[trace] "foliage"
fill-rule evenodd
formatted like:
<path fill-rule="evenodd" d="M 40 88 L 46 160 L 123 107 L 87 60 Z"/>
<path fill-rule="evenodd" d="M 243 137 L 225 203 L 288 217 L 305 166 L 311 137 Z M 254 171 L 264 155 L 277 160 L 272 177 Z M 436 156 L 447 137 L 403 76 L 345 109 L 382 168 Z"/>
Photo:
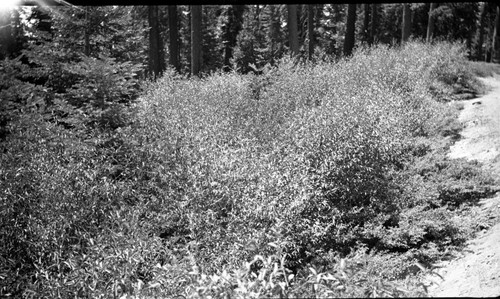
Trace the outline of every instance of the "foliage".
<path fill-rule="evenodd" d="M 448 40 L 465 40 L 469 38 L 470 32 L 474 32 L 476 29 L 476 24 L 475 19 L 479 8 L 478 3 L 444 3 L 439 5 L 434 13 L 436 20 L 436 36 L 442 36 Z"/>
<path fill-rule="evenodd" d="M 238 34 L 232 62 L 234 66 L 233 68 L 245 74 L 252 70 L 251 65 L 255 65 L 258 68 L 262 68 L 267 64 L 274 65 L 276 61 L 283 57 L 285 51 L 286 35 L 283 31 L 286 9 L 284 5 L 252 5 L 245 10 L 243 17 L 242 31 Z"/>
<path fill-rule="evenodd" d="M 203 13 L 203 22 L 205 25 L 202 29 L 203 42 L 202 47 L 202 55 L 203 67 L 202 72 L 209 73 L 222 68 L 224 55 L 221 41 L 223 33 L 218 23 L 212 22 L 220 16 L 222 12 L 220 7 L 216 6 L 204 6 Z"/>
<path fill-rule="evenodd" d="M 476 4 L 446 4 L 436 10 L 436 36 L 466 40 L 463 44 L 410 42 L 398 47 L 401 4 L 380 5 L 377 41 L 393 46 L 359 47 L 349 61 L 340 57 L 345 30 L 345 4 L 316 5 L 315 63 L 287 59 L 286 11 L 284 5 L 250 5 L 245 7 L 204 6 L 203 42 L 204 79 L 186 78 L 169 69 L 156 83 L 141 83 L 146 49 L 145 10 L 141 7 L 100 7 L 17 10 L 22 17 L 11 22 L 16 30 L 16 50 L 0 63 L 0 189 L 6 191 L 0 194 L 0 296 L 29 297 L 115 297 L 182 296 L 190 298 L 241 297 L 423 296 L 411 278 L 404 285 L 394 281 L 414 274 L 463 244 L 485 220 L 466 215 L 480 198 L 498 190 L 490 175 L 481 171 L 478 163 L 447 159 L 444 152 L 459 135 L 456 106 L 445 103 L 460 93 L 477 94 L 481 88 L 465 58 L 471 43 L 469 32 L 475 29 Z M 189 72 L 189 6 L 178 6 L 182 73 Z M 415 37 L 421 37 L 427 17 L 428 5 L 412 4 Z M 305 8 L 298 6 L 300 43 L 305 43 Z M 233 72 L 217 72 L 232 55 Z M 167 32 L 166 19 L 160 8 L 161 32 Z"/>
<path fill-rule="evenodd" d="M 74 121 L 73 128 L 56 125 L 64 116 L 52 116 L 35 111 L 18 115 L 9 125 L 10 134 L 0 144 L 0 188 L 7 191 L 0 196 L 1 295 L 36 297 L 184 296 L 194 298 L 223 297 L 260 297 L 403 296 L 422 295 L 410 282 L 406 287 L 391 280 L 404 276 L 415 262 L 429 263 L 442 256 L 438 251 L 459 246 L 474 232 L 467 223 L 459 222 L 456 216 L 494 188 L 492 179 L 478 169 L 480 164 L 444 159 L 445 146 L 433 146 L 447 128 L 455 126 L 449 119 L 457 117 L 453 106 L 435 101 L 433 95 L 441 92 L 440 88 L 464 80 L 474 88 L 475 81 L 465 68 L 459 45 L 410 43 L 400 48 L 378 47 L 358 50 L 351 59 L 334 62 L 298 63 L 285 59 L 262 68 L 262 74 L 214 73 L 202 79 L 184 77 L 169 69 L 157 82 L 148 83 L 139 99 L 128 106 L 118 104 L 133 86 L 132 65 L 107 59 L 83 58 L 71 68 L 61 69 L 76 80 L 59 95 L 71 104 L 54 100 L 58 106 L 67 108 Z M 98 109 L 100 125 L 90 125 L 80 113 L 82 102 L 92 106 L 92 101 L 105 99 L 106 109 Z M 6 70 L 24 67 L 15 59 L 4 64 Z M 3 88 L 4 94 L 15 93 Z M 14 101 L 23 97 L 11 95 Z"/>
<path fill-rule="evenodd" d="M 134 64 L 144 63 L 142 57 L 147 50 L 144 33 L 147 29 L 142 22 L 134 19 L 134 17 L 138 8 L 129 6 L 116 6 L 82 7 L 71 6 L 69 7 L 61 7 L 50 9 L 47 12 L 50 17 L 51 33 L 52 44 L 65 49 L 74 54 L 79 53 L 84 53 L 86 45 L 85 34 L 88 38 L 89 56 L 96 58 L 100 56 L 112 57 L 120 62 L 128 61 Z M 75 35 L 76 31 L 81 34 Z"/>
<path fill-rule="evenodd" d="M 482 77 L 486 77 L 493 76 L 496 74 L 500 74 L 500 66 L 497 64 L 488 63 L 484 62 L 469 62 L 469 64 L 471 71 L 472 72 L 477 76 Z"/>
<path fill-rule="evenodd" d="M 138 33 L 125 26 L 120 18 L 128 13 L 122 9 L 112 10 L 107 7 L 99 9 L 93 8 L 93 19 L 87 20 L 86 15 L 81 8 L 67 8 L 57 13 L 49 11 L 45 12 L 51 22 L 50 32 L 39 30 L 35 27 L 26 28 L 30 33 L 26 47 L 17 58 L 2 60 L 2 83 L 0 90 L 3 99 L 2 104 L 2 118 L 7 122 L 28 110 L 45 113 L 46 118 L 56 120 L 62 125 L 74 127 L 86 117 L 88 126 L 104 122 L 102 115 L 108 113 L 119 105 L 127 104 L 135 100 L 140 89 L 139 75 L 143 65 L 131 63 L 138 57 L 127 56 L 123 53 L 132 49 L 129 41 L 126 46 L 122 38 Z M 72 31 L 84 31 L 95 38 L 90 38 L 90 56 L 83 55 L 83 39 L 73 37 Z M 86 32 L 86 22 L 98 22 L 109 24 L 108 30 L 97 26 L 96 32 Z M 110 38 L 115 42 L 112 48 L 103 48 L 104 40 Z M 76 18 L 79 22 L 70 22 L 69 16 Z M 34 17 L 27 12 L 27 17 Z"/>

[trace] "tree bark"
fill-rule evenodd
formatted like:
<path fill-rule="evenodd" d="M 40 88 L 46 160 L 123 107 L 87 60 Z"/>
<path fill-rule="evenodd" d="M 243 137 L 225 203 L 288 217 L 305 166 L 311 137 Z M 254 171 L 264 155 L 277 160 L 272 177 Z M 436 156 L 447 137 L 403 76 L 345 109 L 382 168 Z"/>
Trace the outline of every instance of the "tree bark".
<path fill-rule="evenodd" d="M 362 35 L 364 43 L 369 41 L 369 34 L 370 10 L 370 4 L 363 4 L 363 8 L 364 12 L 363 16 L 364 16 L 363 20 Z"/>
<path fill-rule="evenodd" d="M 308 22 L 307 6 L 304 4 L 300 4 L 302 5 L 298 5 L 297 22 L 298 20 L 298 31 L 299 49 L 301 49 L 305 46 L 305 42 L 307 38 L 308 32 L 307 22 Z M 305 47 L 304 50 L 305 52 Z"/>
<path fill-rule="evenodd" d="M 270 42 L 270 64 L 273 65 L 275 64 L 275 55 L 276 51 L 275 46 L 276 43 L 279 43 L 278 39 L 279 35 L 280 25 L 281 23 L 279 19 L 275 17 L 279 12 L 279 8 L 274 6 L 270 6 L 269 9 L 269 13 L 268 11 L 270 17 L 269 22 L 270 22 L 269 27 L 269 33 L 268 31 Z M 288 23 L 288 27 L 290 28 L 290 26 Z"/>
<path fill-rule="evenodd" d="M 84 38 L 84 55 L 86 56 L 90 56 L 90 41 L 89 24 L 88 15 L 89 11 L 89 7 L 85 7 L 85 21 Z"/>
<path fill-rule="evenodd" d="M 401 37 L 402 43 L 406 42 L 409 39 L 411 27 L 411 11 L 410 6 L 408 3 L 404 3 L 403 6 L 403 12 L 402 31 L 402 39 Z"/>
<path fill-rule="evenodd" d="M 484 34 L 484 30 L 485 24 L 488 5 L 488 2 L 484 2 L 482 6 L 481 5 L 481 10 L 479 22 L 479 26 L 477 30 L 476 52 L 476 59 L 478 60 L 482 60 L 483 58 L 483 52 Z"/>
<path fill-rule="evenodd" d="M 369 40 L 368 41 L 369 45 L 372 45 L 375 41 L 375 39 L 377 31 L 378 21 L 378 17 L 377 4 L 375 3 L 374 2 L 371 6 L 371 24 Z"/>
<path fill-rule="evenodd" d="M 430 9 L 428 15 L 428 24 L 427 29 L 426 40 L 428 43 L 431 42 L 433 37 L 435 24 L 435 20 L 433 15 L 433 11 L 436 9 L 437 5 L 437 3 L 431 3 L 430 5 Z"/>
<path fill-rule="evenodd" d="M 299 53 L 299 47 L 297 23 L 297 7 L 296 3 L 291 5 L 287 5 L 288 13 L 288 21 L 289 41 L 289 45 L 292 57 L 293 56 L 297 56 Z"/>
<path fill-rule="evenodd" d="M 191 75 L 198 76 L 201 69 L 201 61 L 202 53 L 201 48 L 202 44 L 202 34 L 201 30 L 202 14 L 202 5 L 192 5 L 191 8 Z"/>
<path fill-rule="evenodd" d="M 487 30 L 485 48 L 484 61 L 487 62 L 491 62 L 492 43 L 493 31 L 494 24 L 492 22 L 488 22 L 488 26 Z"/>
<path fill-rule="evenodd" d="M 347 20 L 345 37 L 344 44 L 344 56 L 350 56 L 354 47 L 355 41 L 355 33 L 356 11 L 356 5 L 355 3 L 353 4 L 348 4 Z"/>
<path fill-rule="evenodd" d="M 308 59 L 311 61 L 314 53 L 314 5 L 312 4 L 308 4 L 308 19 L 307 23 L 308 29 L 308 37 L 309 41 L 308 46 Z"/>
<path fill-rule="evenodd" d="M 161 44 L 159 28 L 158 15 L 158 6 L 148 6 L 148 11 L 149 33 L 149 71 L 150 75 L 152 75 L 154 79 L 158 78 L 162 74 L 161 51 Z"/>
<path fill-rule="evenodd" d="M 500 31 L 499 33 L 500 27 L 500 6 L 497 2 L 496 7 L 496 12 L 494 29 L 493 33 L 492 50 L 492 57 L 491 61 L 494 63 L 500 63 L 500 35 L 499 37 Z"/>
<path fill-rule="evenodd" d="M 170 42 L 169 45 L 169 62 L 174 68 L 178 72 L 180 72 L 179 41 L 178 21 L 177 10 L 177 5 L 169 5 L 168 8 L 169 35 Z"/>

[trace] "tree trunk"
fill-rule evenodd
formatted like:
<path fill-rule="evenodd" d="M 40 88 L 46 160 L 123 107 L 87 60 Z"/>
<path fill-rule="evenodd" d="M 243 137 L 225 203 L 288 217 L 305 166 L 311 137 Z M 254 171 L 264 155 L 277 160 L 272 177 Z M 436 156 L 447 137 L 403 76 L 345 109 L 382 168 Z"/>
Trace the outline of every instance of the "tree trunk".
<path fill-rule="evenodd" d="M 491 61 L 494 63 L 500 63 L 500 35 L 499 37 L 500 31 L 499 33 L 500 27 L 500 6 L 497 2 L 496 7 L 496 12 L 494 29 L 493 33 L 492 48 L 492 55 Z"/>
<path fill-rule="evenodd" d="M 485 39 L 484 59 L 485 62 L 491 62 L 491 53 L 492 43 L 493 31 L 494 23 L 490 21 L 486 23 L 488 25 L 486 30 Z M 488 5 L 493 5 L 492 3 L 488 3 Z M 489 19 L 491 19 L 491 16 L 489 16 Z M 492 9 L 490 7 L 488 10 Z"/>
<path fill-rule="evenodd" d="M 427 29 L 426 40 L 428 43 L 431 42 L 433 37 L 435 24 L 435 20 L 433 15 L 433 11 L 436 9 L 437 5 L 436 3 L 431 3 L 430 5 L 430 9 L 428 15 L 428 24 Z"/>
<path fill-rule="evenodd" d="M 288 21 L 289 41 L 289 45 L 292 57 L 293 56 L 295 56 L 299 54 L 299 47 L 297 23 L 297 7 L 296 3 L 291 5 L 287 5 L 288 11 Z"/>
<path fill-rule="evenodd" d="M 354 47 L 355 41 L 355 33 L 356 11 L 356 4 L 354 3 L 352 4 L 348 4 L 347 20 L 345 37 L 344 44 L 344 56 L 350 56 Z"/>
<path fill-rule="evenodd" d="M 408 3 L 404 3 L 403 6 L 403 12 L 402 31 L 402 39 L 401 37 L 402 43 L 406 42 L 409 39 L 411 27 L 411 11 L 410 6 Z"/>
<path fill-rule="evenodd" d="M 168 8 L 169 35 L 170 42 L 169 45 L 169 62 L 174 68 L 178 72 L 180 72 L 179 41 L 178 22 L 177 9 L 177 5 L 169 5 Z"/>
<path fill-rule="evenodd" d="M 14 43 L 12 32 L 11 15 L 11 9 L 0 11 L 0 60 L 10 56 Z"/>
<path fill-rule="evenodd" d="M 13 19 L 11 32 L 13 44 L 12 47 L 12 52 L 14 56 L 18 56 L 19 55 L 21 50 L 22 50 L 22 42 L 19 41 L 19 37 L 23 34 L 23 29 L 22 31 L 19 9 L 14 9 L 13 12 Z"/>
<path fill-rule="evenodd" d="M 88 17 L 89 7 L 85 7 L 85 20 L 84 39 L 84 55 L 86 56 L 90 56 L 90 41 L 89 24 Z"/>
<path fill-rule="evenodd" d="M 298 20 L 298 33 L 299 45 L 299 49 L 303 49 L 304 47 L 304 51 L 300 51 L 303 52 L 305 51 L 305 42 L 307 38 L 308 32 L 307 24 L 308 20 L 308 15 L 306 10 L 306 6 L 307 5 L 303 4 L 302 5 L 298 5 L 297 22 Z"/>
<path fill-rule="evenodd" d="M 377 8 L 378 8 L 376 3 L 373 3 L 371 9 L 371 24 L 369 40 L 368 41 L 369 45 L 371 45 L 375 42 L 376 32 L 377 34 L 378 17 L 378 13 Z"/>
<path fill-rule="evenodd" d="M 488 5 L 488 2 L 484 2 L 482 6 L 481 5 L 481 10 L 479 22 L 479 26 L 477 30 L 476 54 L 476 59 L 478 60 L 482 60 L 483 58 L 483 52 L 484 34 L 484 30 L 485 24 Z"/>
<path fill-rule="evenodd" d="M 201 50 L 202 44 L 202 34 L 201 30 L 202 14 L 202 5 L 192 5 L 191 8 L 191 75 L 198 76 L 201 69 L 201 60 L 202 54 Z"/>
<path fill-rule="evenodd" d="M 362 37 L 364 42 L 368 42 L 369 40 L 369 31 L 370 13 L 370 4 L 363 4 L 363 8 L 364 12 L 363 16 L 364 16 L 363 20 Z"/>
<path fill-rule="evenodd" d="M 269 28 L 269 33 L 268 31 L 270 42 L 270 64 L 274 66 L 275 60 L 275 45 L 277 42 L 279 43 L 278 39 L 280 27 L 280 20 L 275 16 L 280 13 L 275 11 L 279 11 L 279 8 L 274 6 L 270 6 L 269 9 L 269 17 L 270 15 L 269 23 L 270 21 Z M 290 28 L 290 26 L 288 23 L 288 27 Z"/>
<path fill-rule="evenodd" d="M 311 61 L 314 53 L 314 5 L 312 4 L 308 4 L 308 20 L 307 24 L 308 28 L 308 37 L 309 41 L 308 46 L 308 57 Z"/>
<path fill-rule="evenodd" d="M 158 78 L 162 73 L 161 52 L 161 44 L 159 28 L 158 15 L 158 6 L 148 6 L 148 10 L 149 32 L 149 74 L 153 76 L 154 79 Z"/>

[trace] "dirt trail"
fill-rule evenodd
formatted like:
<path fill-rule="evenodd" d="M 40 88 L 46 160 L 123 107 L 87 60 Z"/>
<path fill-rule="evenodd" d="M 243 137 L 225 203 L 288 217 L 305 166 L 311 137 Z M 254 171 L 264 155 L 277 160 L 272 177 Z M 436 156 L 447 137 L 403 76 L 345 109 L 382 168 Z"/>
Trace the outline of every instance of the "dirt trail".
<path fill-rule="evenodd" d="M 500 193 L 496 196 L 482 200 L 479 212 L 497 224 L 480 233 L 477 237 L 469 242 L 462 256 L 454 260 L 442 262 L 435 271 L 443 278 L 434 275 L 429 275 L 426 280 L 430 285 L 428 294 L 432 297 L 496 297 L 500 296 Z M 463 138 L 450 148 L 449 158 L 465 158 L 471 160 L 477 160 L 483 163 L 485 168 L 491 170 L 497 179 L 500 179 L 500 76 L 479 79 L 490 89 L 484 96 L 464 102 L 464 108 L 459 118 L 465 124 L 465 128 L 461 134 Z"/>

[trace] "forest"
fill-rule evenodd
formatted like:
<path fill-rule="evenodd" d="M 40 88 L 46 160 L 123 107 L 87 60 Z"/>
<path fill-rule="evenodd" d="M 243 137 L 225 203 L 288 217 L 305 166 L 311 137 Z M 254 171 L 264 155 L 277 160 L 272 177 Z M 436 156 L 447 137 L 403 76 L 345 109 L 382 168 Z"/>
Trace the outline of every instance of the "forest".
<path fill-rule="evenodd" d="M 500 192 L 500 182 L 478 162 L 446 157 L 449 149 L 459 138 L 463 125 L 457 120 L 464 101 L 484 93 L 486 88 L 477 77 L 494 75 L 500 62 L 500 6 L 495 2 L 425 3 L 175 5 L 156 6 L 77 6 L 63 0 L 49 6 L 34 0 L 28 5 L 0 6 L 0 297 L 25 298 L 320 298 L 343 297 L 426 297 L 428 292 L 420 277 L 431 272 L 431 264 L 454 255 L 481 229 L 493 223 L 476 213 L 478 199 Z"/>

